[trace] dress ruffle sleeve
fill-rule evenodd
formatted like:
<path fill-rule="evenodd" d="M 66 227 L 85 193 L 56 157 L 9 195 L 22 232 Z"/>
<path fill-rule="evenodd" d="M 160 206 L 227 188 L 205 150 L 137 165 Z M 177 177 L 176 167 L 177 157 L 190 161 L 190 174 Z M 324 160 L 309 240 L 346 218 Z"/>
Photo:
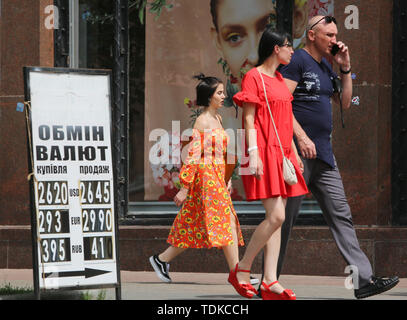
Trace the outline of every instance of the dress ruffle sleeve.
<path fill-rule="evenodd" d="M 198 130 L 194 129 L 193 131 L 192 140 L 188 146 L 188 155 L 180 171 L 179 177 L 181 185 L 185 188 L 189 189 L 191 184 L 193 183 L 195 174 L 200 161 L 202 151 L 201 140 L 201 136 Z"/>
<path fill-rule="evenodd" d="M 259 98 L 259 92 L 258 88 L 253 72 L 249 71 L 243 78 L 241 87 L 242 87 L 241 91 L 237 93 L 233 96 L 233 100 L 238 106 L 243 107 L 243 103 L 253 103 L 257 107 L 261 106 L 261 102 Z"/>

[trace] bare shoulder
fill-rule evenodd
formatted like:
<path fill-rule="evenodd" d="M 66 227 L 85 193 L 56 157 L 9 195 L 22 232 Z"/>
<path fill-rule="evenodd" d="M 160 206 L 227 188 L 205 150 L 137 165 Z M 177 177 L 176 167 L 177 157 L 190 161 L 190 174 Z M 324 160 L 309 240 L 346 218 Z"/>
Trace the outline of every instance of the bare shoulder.
<path fill-rule="evenodd" d="M 206 118 L 202 113 L 200 116 L 198 116 L 196 120 L 194 125 L 194 129 L 201 130 L 199 131 L 204 131 L 204 130 L 209 128 L 209 124 Z"/>
<path fill-rule="evenodd" d="M 221 124 L 223 125 L 223 121 L 222 117 L 218 112 L 217 116 Z"/>

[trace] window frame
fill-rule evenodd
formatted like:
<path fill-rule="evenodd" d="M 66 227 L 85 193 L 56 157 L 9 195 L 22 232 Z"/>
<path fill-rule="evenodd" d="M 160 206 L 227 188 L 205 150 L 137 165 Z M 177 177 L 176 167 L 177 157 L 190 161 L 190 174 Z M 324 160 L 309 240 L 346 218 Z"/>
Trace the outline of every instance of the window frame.
<path fill-rule="evenodd" d="M 135 202 L 129 202 L 128 194 L 129 176 L 129 66 L 129 17 L 128 13 L 129 5 L 129 0 L 116 0 L 114 16 L 115 26 L 115 34 L 114 38 L 115 48 L 114 52 L 113 89 L 114 102 L 112 107 L 114 108 L 113 117 L 115 132 L 114 137 L 116 165 L 117 188 L 115 196 L 118 204 L 118 213 L 121 225 L 171 225 L 179 209 L 171 202 L 155 202 L 151 201 Z M 55 31 L 55 67 L 77 67 L 79 62 L 79 0 L 55 0 L 54 4 L 60 8 L 60 28 Z M 243 201 L 234 201 L 233 203 L 237 214 L 242 225 L 256 225 L 264 219 L 264 209 L 260 201 L 249 202 Z M 308 209 L 302 206 L 295 225 L 310 225 L 317 226 L 326 224 L 321 211 L 315 208 L 316 200 L 305 203 Z M 292 13 L 294 1 L 277 0 L 277 25 L 292 33 Z"/>

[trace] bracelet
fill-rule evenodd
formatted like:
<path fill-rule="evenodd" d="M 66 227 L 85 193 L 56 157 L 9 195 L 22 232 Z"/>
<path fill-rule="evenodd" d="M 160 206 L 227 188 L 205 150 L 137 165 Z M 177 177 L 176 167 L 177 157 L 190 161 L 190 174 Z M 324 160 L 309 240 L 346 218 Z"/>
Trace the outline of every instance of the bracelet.
<path fill-rule="evenodd" d="M 341 70 L 343 69 L 340 67 L 340 72 L 343 74 L 349 74 L 351 71 L 351 66 L 348 71 Z"/>
<path fill-rule="evenodd" d="M 253 146 L 247 149 L 248 154 L 249 153 L 254 150 L 258 149 L 258 148 L 257 144 L 256 146 Z"/>

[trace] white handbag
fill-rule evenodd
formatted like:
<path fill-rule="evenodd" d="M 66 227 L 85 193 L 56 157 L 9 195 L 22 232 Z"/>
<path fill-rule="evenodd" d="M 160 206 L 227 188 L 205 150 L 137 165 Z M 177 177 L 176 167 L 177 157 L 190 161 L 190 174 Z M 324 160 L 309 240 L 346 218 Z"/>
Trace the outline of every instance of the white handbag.
<path fill-rule="evenodd" d="M 265 98 L 268 108 L 273 125 L 279 143 L 283 158 L 283 175 L 285 182 L 289 185 L 293 185 L 297 183 L 298 181 L 295 169 L 292 163 L 289 159 L 285 157 L 284 153 L 274 121 L 269 104 L 266 91 L 264 80 L 260 71 L 256 68 L 256 69 L 259 73 L 263 84 L 264 94 L 265 92 Z"/>

